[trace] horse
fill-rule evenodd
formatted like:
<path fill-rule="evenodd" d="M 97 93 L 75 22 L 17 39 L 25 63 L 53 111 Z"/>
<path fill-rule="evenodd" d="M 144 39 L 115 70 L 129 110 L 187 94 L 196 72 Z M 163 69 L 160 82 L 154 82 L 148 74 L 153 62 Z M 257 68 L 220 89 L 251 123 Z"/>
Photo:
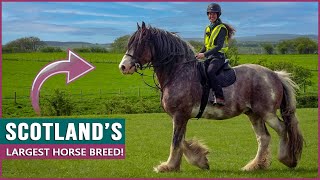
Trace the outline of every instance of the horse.
<path fill-rule="evenodd" d="M 198 113 L 203 92 L 202 85 L 199 80 L 201 76 L 197 68 L 199 61 L 195 58 L 195 54 L 193 49 L 190 45 L 175 34 L 169 32 L 152 26 L 146 26 L 143 21 L 141 27 L 137 22 L 137 29 L 129 39 L 126 52 L 123 57 L 118 67 L 123 74 L 132 74 L 140 68 L 152 67 L 157 78 L 161 92 L 161 103 L 165 112 L 172 117 L 173 125 L 173 133 L 169 156 L 166 162 L 162 162 L 153 169 L 157 172 L 179 171 L 183 154 L 186 158 L 187 162 L 202 169 L 210 169 L 207 156 L 209 151 L 206 145 L 195 139 L 187 140 L 185 138 L 186 129 L 189 119 L 194 118 Z M 202 115 L 202 118 L 219 120 L 228 119 L 243 114 L 248 116 L 257 139 L 258 149 L 255 157 L 241 169 L 247 171 L 266 169 L 271 166 L 270 136 L 266 124 L 276 131 L 280 139 L 278 155 L 278 160 L 282 163 L 290 168 L 296 167 L 301 157 L 304 139 L 298 124 L 298 120 L 296 116 L 296 91 L 298 87 L 296 83 L 290 78 L 290 74 L 284 71 L 273 71 L 260 65 L 250 64 L 245 64 L 233 67 L 236 73 L 236 82 L 228 87 L 223 88 L 225 99 L 225 106 L 219 106 L 208 103 Z M 282 119 L 276 114 L 279 109 Z"/>

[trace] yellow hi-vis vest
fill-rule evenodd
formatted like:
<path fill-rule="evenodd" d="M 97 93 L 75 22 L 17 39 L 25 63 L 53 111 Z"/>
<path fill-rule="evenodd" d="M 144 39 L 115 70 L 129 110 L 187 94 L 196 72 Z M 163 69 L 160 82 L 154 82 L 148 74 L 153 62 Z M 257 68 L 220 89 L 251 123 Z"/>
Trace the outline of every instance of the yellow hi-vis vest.
<path fill-rule="evenodd" d="M 221 28 L 225 28 L 227 32 L 224 43 L 224 47 L 220 50 L 219 51 L 219 52 L 224 53 L 226 53 L 228 49 L 228 30 L 224 24 L 219 24 L 221 25 L 217 25 L 212 31 L 210 35 L 210 27 L 208 26 L 206 27 L 205 32 L 204 42 L 206 49 L 206 51 L 210 50 L 214 48 L 215 48 L 214 42 L 221 29 Z"/>

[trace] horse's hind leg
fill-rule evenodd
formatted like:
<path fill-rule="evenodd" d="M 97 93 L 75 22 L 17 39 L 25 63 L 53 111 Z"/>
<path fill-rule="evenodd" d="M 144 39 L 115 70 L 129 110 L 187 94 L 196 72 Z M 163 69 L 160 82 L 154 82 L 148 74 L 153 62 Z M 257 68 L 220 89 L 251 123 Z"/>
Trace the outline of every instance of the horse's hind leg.
<path fill-rule="evenodd" d="M 249 117 L 252 124 L 252 126 L 256 135 L 257 140 L 258 144 L 258 150 L 256 155 L 254 159 L 248 163 L 245 167 L 242 168 L 242 170 L 247 171 L 251 171 L 259 169 L 266 169 L 270 166 L 271 162 L 271 155 L 269 147 L 271 137 L 265 125 L 263 118 L 257 115 L 253 114 L 248 114 Z"/>
<path fill-rule="evenodd" d="M 289 157 L 288 156 L 288 148 L 287 146 L 288 142 L 287 133 L 285 125 L 285 123 L 279 119 L 277 115 L 274 113 L 275 114 L 270 114 L 266 121 L 270 127 L 274 129 L 277 133 L 279 135 L 280 141 L 278 153 L 278 157 L 279 161 L 288 166 L 289 166 L 290 162 L 291 162 Z"/>
<path fill-rule="evenodd" d="M 184 140 L 186 130 L 186 126 L 188 121 L 188 118 L 183 116 L 184 115 L 175 115 L 173 118 L 173 134 L 172 141 L 170 149 L 170 153 L 169 157 L 167 161 L 162 163 L 153 169 L 157 172 L 179 171 L 180 169 L 181 160 L 183 153 L 182 143 Z"/>

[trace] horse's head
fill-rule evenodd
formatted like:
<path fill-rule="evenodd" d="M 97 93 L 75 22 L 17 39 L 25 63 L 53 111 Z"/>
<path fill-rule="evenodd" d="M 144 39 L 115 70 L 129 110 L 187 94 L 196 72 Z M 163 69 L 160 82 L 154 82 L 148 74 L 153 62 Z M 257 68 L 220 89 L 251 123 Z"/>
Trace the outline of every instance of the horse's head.
<path fill-rule="evenodd" d="M 148 29 L 143 21 L 141 28 L 137 23 L 138 28 L 136 32 L 131 36 L 128 43 L 127 50 L 121 61 L 119 65 L 120 71 L 124 74 L 133 74 L 140 66 L 140 69 L 143 65 L 151 62 L 152 56 L 153 47 L 150 40 L 151 40 L 151 32 L 149 28 Z"/>

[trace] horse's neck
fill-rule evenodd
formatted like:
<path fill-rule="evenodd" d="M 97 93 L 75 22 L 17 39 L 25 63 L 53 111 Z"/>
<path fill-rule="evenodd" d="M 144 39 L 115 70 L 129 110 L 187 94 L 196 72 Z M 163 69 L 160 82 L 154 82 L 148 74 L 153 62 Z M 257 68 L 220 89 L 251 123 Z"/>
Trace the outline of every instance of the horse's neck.
<path fill-rule="evenodd" d="M 182 82 L 184 81 L 188 81 L 193 80 L 191 81 L 196 81 L 200 78 L 198 78 L 199 73 L 197 71 L 196 64 L 194 64 L 195 62 L 186 63 L 186 61 L 182 61 L 178 63 L 177 63 L 172 67 L 171 71 L 167 71 L 166 67 L 159 67 L 155 69 L 155 70 L 157 77 L 159 83 L 162 88 L 164 87 L 172 81 L 175 80 Z"/>

